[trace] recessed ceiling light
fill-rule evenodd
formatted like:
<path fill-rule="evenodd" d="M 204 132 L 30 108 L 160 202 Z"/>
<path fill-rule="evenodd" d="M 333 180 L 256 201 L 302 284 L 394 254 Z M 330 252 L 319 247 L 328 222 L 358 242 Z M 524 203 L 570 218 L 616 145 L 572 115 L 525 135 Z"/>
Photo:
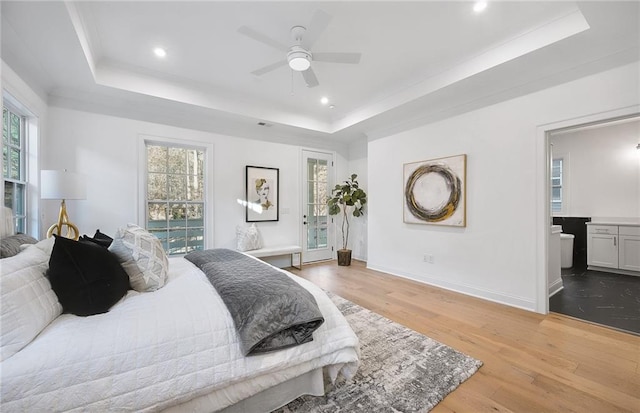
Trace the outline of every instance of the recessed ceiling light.
<path fill-rule="evenodd" d="M 333 105 L 329 105 L 329 109 L 334 109 L 335 107 L 335 105 L 331 104 Z"/>
<path fill-rule="evenodd" d="M 486 9 L 487 5 L 487 2 L 485 1 L 476 1 L 474 5 L 473 10 L 478 13 L 481 12 Z"/>
<path fill-rule="evenodd" d="M 327 97 L 322 97 L 320 101 L 323 105 L 324 105 L 328 104 L 329 100 Z"/>
<path fill-rule="evenodd" d="M 166 57 L 166 53 L 167 54 L 165 49 L 160 47 L 157 47 L 152 50 L 157 57 L 162 58 Z"/>

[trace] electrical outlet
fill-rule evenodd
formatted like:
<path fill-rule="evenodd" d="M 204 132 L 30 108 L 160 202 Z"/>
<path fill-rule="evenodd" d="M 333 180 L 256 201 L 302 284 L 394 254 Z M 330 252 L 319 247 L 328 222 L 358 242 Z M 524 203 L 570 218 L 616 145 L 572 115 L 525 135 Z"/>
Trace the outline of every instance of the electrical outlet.
<path fill-rule="evenodd" d="M 434 256 L 429 254 L 425 254 L 423 257 L 423 261 L 426 263 L 434 264 Z"/>

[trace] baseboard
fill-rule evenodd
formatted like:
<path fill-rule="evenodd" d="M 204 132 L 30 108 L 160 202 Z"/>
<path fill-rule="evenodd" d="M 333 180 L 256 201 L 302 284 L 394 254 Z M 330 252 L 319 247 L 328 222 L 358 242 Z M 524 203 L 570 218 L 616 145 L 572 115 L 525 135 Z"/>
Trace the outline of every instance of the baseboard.
<path fill-rule="evenodd" d="M 548 297 L 551 297 L 563 289 L 563 286 L 562 279 L 558 279 L 548 287 Z"/>
<path fill-rule="evenodd" d="M 367 263 L 367 268 L 425 284 L 482 299 L 534 312 L 536 311 L 536 302 L 522 297 L 508 295 L 491 290 L 483 289 L 468 285 L 449 282 L 424 276 L 401 272 L 394 269 Z"/>
<path fill-rule="evenodd" d="M 640 272 L 636 271 L 632 271 L 623 269 L 619 269 L 604 267 L 594 266 L 590 265 L 586 268 L 589 270 L 599 271 L 602 272 L 614 273 L 624 275 L 636 276 L 640 276 Z"/>

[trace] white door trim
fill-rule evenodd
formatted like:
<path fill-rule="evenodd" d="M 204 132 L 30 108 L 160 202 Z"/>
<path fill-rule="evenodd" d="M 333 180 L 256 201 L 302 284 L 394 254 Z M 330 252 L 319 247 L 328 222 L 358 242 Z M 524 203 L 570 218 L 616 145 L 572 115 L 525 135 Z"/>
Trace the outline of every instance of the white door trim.
<path fill-rule="evenodd" d="M 537 276 L 536 287 L 536 312 L 547 315 L 549 310 L 548 287 L 549 265 L 549 239 L 551 231 L 551 219 L 549 190 L 550 180 L 550 166 L 549 134 L 553 131 L 560 129 L 576 127 L 593 123 L 599 123 L 618 118 L 628 117 L 640 114 L 640 105 L 634 105 L 627 107 L 572 119 L 540 125 L 536 129 L 536 175 L 537 179 L 536 190 L 536 239 L 536 272 Z"/>
<path fill-rule="evenodd" d="M 302 255 L 305 263 L 317 261 L 333 259 L 335 246 L 335 226 L 329 222 L 327 229 L 327 248 L 325 256 L 320 256 L 312 251 L 308 251 L 307 236 L 307 227 L 304 223 L 307 212 L 307 197 L 305 177 L 307 173 L 306 169 L 307 165 L 305 159 L 311 153 L 315 153 L 326 156 L 327 160 L 331 162 L 329 169 L 330 173 L 328 179 L 328 192 L 334 187 L 335 183 L 336 167 L 335 163 L 336 155 L 334 151 L 330 151 L 312 148 L 301 148 L 300 153 L 300 191 L 301 195 L 300 200 L 301 209 L 300 220 L 300 238 L 302 243 L 303 253 Z"/>

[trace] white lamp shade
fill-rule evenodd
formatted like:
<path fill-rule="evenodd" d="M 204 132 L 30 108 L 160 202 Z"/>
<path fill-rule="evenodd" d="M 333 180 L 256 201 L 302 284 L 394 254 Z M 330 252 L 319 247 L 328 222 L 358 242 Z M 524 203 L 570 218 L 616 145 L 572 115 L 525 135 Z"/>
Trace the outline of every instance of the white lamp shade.
<path fill-rule="evenodd" d="M 62 200 L 77 199 L 86 199 L 86 180 L 84 175 L 72 172 L 55 170 L 41 170 L 41 199 L 57 199 Z"/>

